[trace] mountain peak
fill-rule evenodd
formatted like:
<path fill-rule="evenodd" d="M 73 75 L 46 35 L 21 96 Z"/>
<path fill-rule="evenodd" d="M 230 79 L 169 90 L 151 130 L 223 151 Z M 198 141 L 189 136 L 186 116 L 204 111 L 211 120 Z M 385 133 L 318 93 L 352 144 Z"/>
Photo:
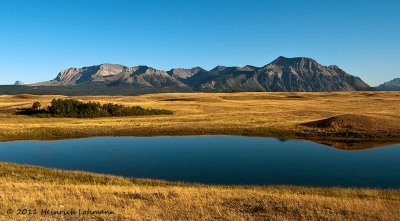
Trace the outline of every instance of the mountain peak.
<path fill-rule="evenodd" d="M 256 67 L 251 65 L 247 65 L 245 66 L 240 68 L 241 71 L 253 71 L 258 68 Z"/>
<path fill-rule="evenodd" d="M 167 72 L 170 76 L 180 79 L 186 79 L 191 77 L 199 73 L 199 72 L 203 72 L 206 71 L 202 68 L 198 66 L 197 66 L 190 69 L 181 68 L 177 68 L 171 69 L 171 70 Z"/>
<path fill-rule="evenodd" d="M 302 64 L 319 64 L 314 59 L 305 57 L 297 57 L 289 58 L 282 56 L 280 56 L 272 62 L 270 63 L 280 66 L 292 66 Z"/>
<path fill-rule="evenodd" d="M 25 85 L 22 81 L 18 80 L 13 84 L 16 85 Z"/>
<path fill-rule="evenodd" d="M 396 91 L 400 90 L 400 78 L 394 78 L 394 79 L 389 81 L 382 84 L 375 88 L 379 89 L 377 90 L 392 91 Z"/>
<path fill-rule="evenodd" d="M 123 65 L 117 64 L 106 63 L 104 63 L 100 65 L 97 65 L 101 67 L 99 68 L 116 68 L 114 69 L 119 68 L 127 68 Z"/>
<path fill-rule="evenodd" d="M 223 70 L 227 68 L 226 66 L 219 65 L 210 70 L 213 71 L 219 71 Z"/>

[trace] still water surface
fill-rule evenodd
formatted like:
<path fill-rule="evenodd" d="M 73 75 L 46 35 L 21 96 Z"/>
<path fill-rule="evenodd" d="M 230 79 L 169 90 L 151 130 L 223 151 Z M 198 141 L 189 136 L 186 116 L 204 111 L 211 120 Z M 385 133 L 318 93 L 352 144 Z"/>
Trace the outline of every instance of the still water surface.
<path fill-rule="evenodd" d="M 35 165 L 72 170 L 78 170 L 140 178 L 150 178 L 167 180 L 216 184 L 275 184 L 327 186 L 388 187 L 400 188 L 400 144 L 381 148 L 353 151 L 345 151 L 310 142 L 294 140 L 281 140 L 273 138 L 265 138 L 230 136 L 190 136 L 188 137 L 108 137 L 53 141 L 20 141 L 0 143 L 0 161 Z"/>

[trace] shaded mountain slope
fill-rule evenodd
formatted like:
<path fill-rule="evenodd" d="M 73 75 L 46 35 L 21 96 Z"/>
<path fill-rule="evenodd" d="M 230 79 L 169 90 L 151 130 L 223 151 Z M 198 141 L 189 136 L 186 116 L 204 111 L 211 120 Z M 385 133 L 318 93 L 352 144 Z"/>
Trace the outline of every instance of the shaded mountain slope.
<path fill-rule="evenodd" d="M 400 78 L 396 78 L 392 80 L 384 83 L 380 85 L 377 87 L 376 88 L 376 89 L 386 91 L 400 91 Z"/>

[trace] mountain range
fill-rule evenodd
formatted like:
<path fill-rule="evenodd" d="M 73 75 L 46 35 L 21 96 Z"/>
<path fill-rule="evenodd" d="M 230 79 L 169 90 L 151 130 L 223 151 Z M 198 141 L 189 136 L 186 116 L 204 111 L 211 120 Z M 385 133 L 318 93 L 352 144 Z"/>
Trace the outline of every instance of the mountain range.
<path fill-rule="evenodd" d="M 324 66 L 310 58 L 299 57 L 293 58 L 281 57 L 262 67 L 257 67 L 248 65 L 243 67 L 235 67 L 218 66 L 208 71 L 200 67 L 196 67 L 189 69 L 178 68 L 165 71 L 146 66 L 141 66 L 127 67 L 122 65 L 112 64 L 104 64 L 78 68 L 71 68 L 61 71 L 56 78 L 52 80 L 28 85 L 29 86 L 54 86 L 101 85 L 111 88 L 150 89 L 157 91 L 159 89 L 179 89 L 179 91 L 284 91 L 298 92 L 321 91 L 340 91 L 371 90 L 370 86 L 359 78 L 351 75 L 334 65 L 328 66 Z"/>

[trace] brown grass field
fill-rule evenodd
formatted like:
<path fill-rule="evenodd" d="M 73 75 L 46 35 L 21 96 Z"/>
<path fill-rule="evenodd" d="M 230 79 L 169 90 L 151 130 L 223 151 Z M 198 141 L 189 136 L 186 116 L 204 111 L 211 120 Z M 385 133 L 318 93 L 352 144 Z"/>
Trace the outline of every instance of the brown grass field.
<path fill-rule="evenodd" d="M 174 135 L 240 135 L 306 139 L 320 142 L 344 149 L 364 148 L 384 145 L 400 141 L 400 92 L 339 92 L 317 93 L 255 93 L 177 93 L 155 94 L 136 96 L 94 96 L 72 97 L 84 101 L 97 101 L 101 103 L 111 102 L 126 105 L 139 105 L 143 107 L 173 110 L 175 115 L 121 117 L 86 119 L 58 118 L 36 118 L 16 114 L 16 108 L 30 107 L 34 101 L 40 101 L 44 106 L 48 105 L 53 98 L 65 96 L 7 95 L 0 96 L 0 141 L 35 139 L 61 139 L 98 136 L 151 136 Z"/>
<path fill-rule="evenodd" d="M 358 220 L 362 221 L 371 220 L 400 220 L 400 190 L 357 189 L 347 188 L 321 188 L 282 186 L 210 186 L 195 184 L 172 183 L 153 180 L 138 180 L 112 176 L 101 175 L 79 172 L 73 172 L 10 164 L 0 163 L 0 220 Z M 75 215 L 50 215 L 42 214 L 42 209 L 51 211 L 84 210 L 99 211 L 104 210 L 111 211 L 115 214 Z M 30 209 L 32 214 L 36 208 L 36 214 L 26 215 L 17 215 L 19 209 Z"/>
<path fill-rule="evenodd" d="M 155 94 L 136 96 L 117 96 L 71 97 L 84 101 L 110 102 L 126 105 L 138 105 L 148 108 L 160 108 L 174 111 L 174 115 L 122 117 L 87 119 L 59 118 L 36 118 L 17 114 L 16 109 L 31 106 L 34 101 L 39 101 L 46 107 L 54 97 L 68 98 L 64 96 L 6 95 L 0 96 L 0 141 L 35 139 L 61 139 L 96 136 L 151 136 L 174 135 L 229 135 L 268 136 L 313 140 L 343 149 L 355 149 L 375 147 L 400 142 L 400 92 L 336 92 L 334 93 L 191 93 Z M 56 170 L 5 163 L 0 163 L 0 220 L 364 220 L 400 220 L 400 190 L 351 188 L 323 188 L 280 186 L 221 186 L 175 183 L 153 180 L 141 180 L 87 173 Z M 86 215 L 41 215 L 43 208 L 51 211 L 86 210 L 97 211 L 102 210 L 113 211 L 111 215 L 98 214 Z M 17 215 L 19 209 L 27 209 L 38 214 L 26 215 Z"/>

